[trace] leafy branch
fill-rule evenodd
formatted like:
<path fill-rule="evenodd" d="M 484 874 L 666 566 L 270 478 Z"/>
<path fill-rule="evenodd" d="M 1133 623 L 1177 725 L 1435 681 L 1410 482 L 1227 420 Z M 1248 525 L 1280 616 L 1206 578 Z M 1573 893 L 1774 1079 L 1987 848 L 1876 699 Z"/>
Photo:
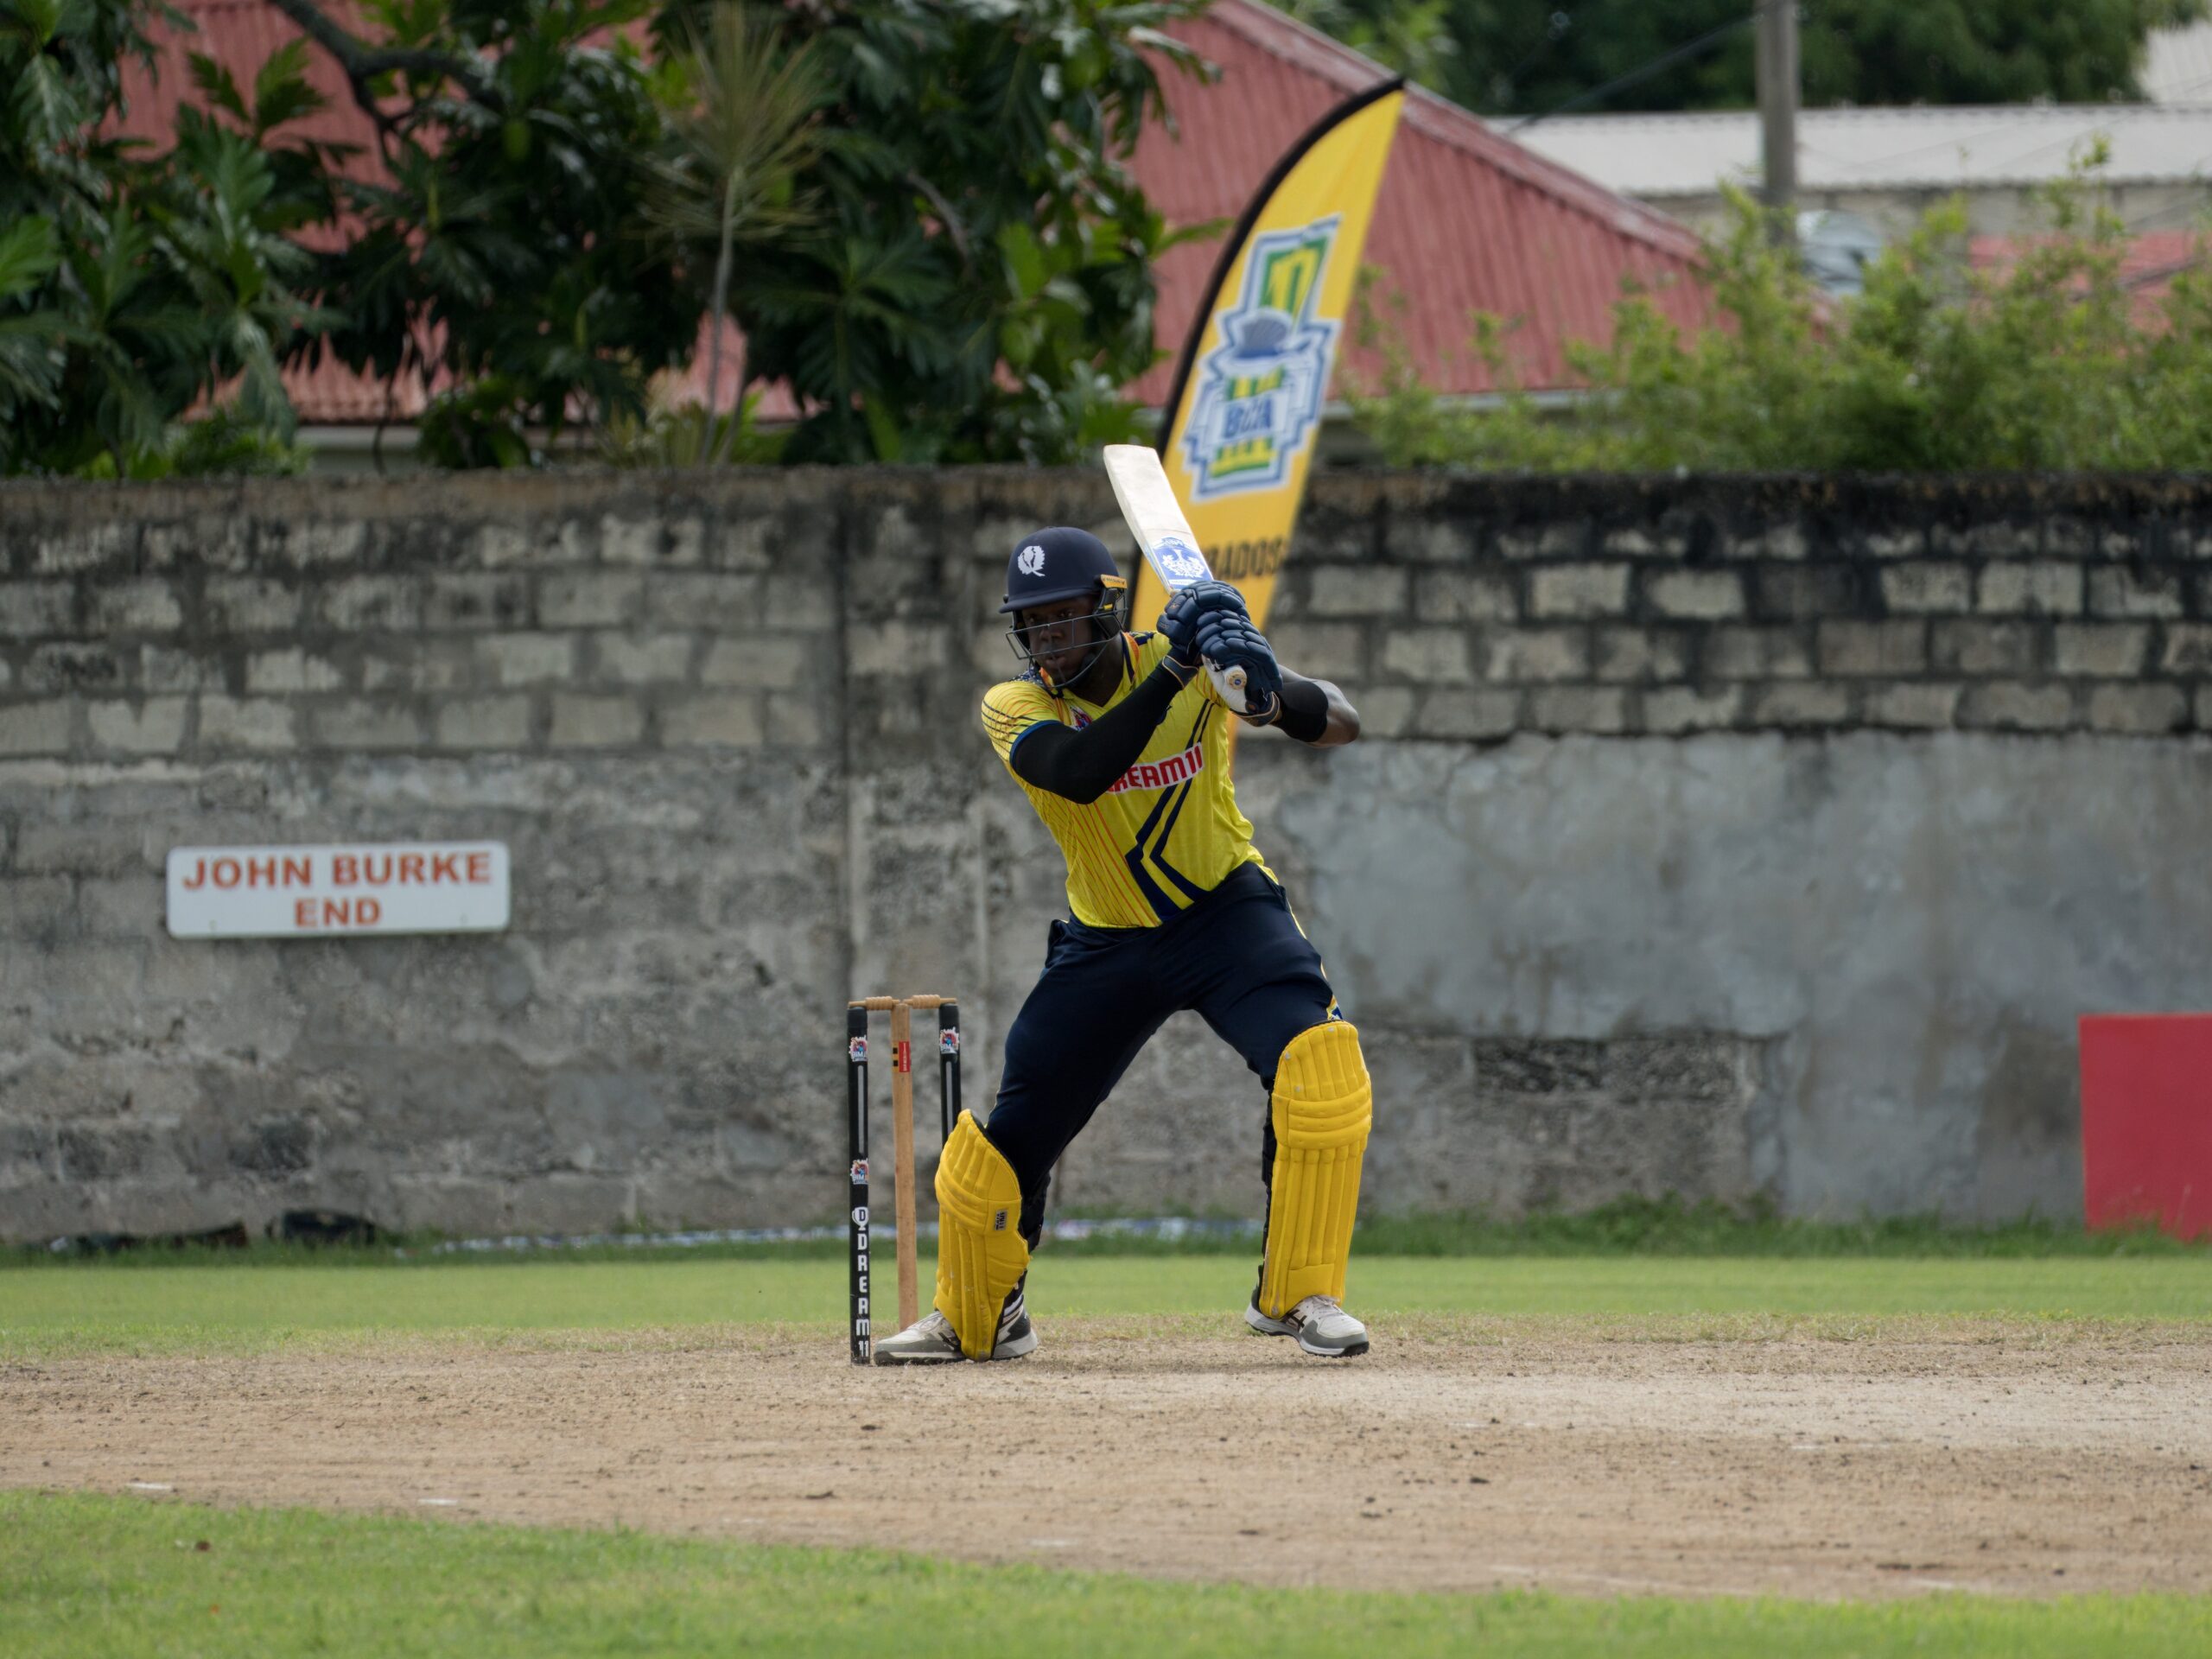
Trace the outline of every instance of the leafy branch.
<path fill-rule="evenodd" d="M 379 81 L 394 75 L 435 86 L 449 81 L 459 86 L 467 97 L 495 113 L 505 114 L 506 105 L 490 72 L 475 55 L 414 46 L 370 46 L 339 25 L 310 0 L 270 0 L 270 3 L 340 67 L 357 105 L 369 118 L 386 137 L 410 125 L 429 99 L 419 100 L 402 117 L 389 114 L 376 89 Z"/>
<path fill-rule="evenodd" d="M 1471 346 L 1497 396 L 1488 408 L 1441 398 L 1422 381 L 1385 297 L 1368 289 L 1363 338 L 1384 366 L 1351 401 L 1361 427 L 1389 463 L 1552 471 L 1780 470 L 1886 471 L 2208 469 L 2212 459 L 2212 251 L 2201 240 L 2155 301 L 2124 274 L 2131 235 L 2098 187 L 2106 151 L 2096 144 L 2044 197 L 2044 230 L 2016 241 L 2008 259 L 1976 268 L 1960 201 L 1940 207 L 1867 268 L 1859 296 L 1827 297 L 1767 238 L 1761 208 L 1738 195 L 1728 228 L 1708 243 L 1705 273 L 1717 322 L 1687 336 L 1643 294 L 1629 293 L 1615 308 L 1610 338 L 1572 342 L 1566 355 L 1580 395 L 1567 408 L 1541 408 L 1524 388 L 1509 321 L 1481 316 Z"/>

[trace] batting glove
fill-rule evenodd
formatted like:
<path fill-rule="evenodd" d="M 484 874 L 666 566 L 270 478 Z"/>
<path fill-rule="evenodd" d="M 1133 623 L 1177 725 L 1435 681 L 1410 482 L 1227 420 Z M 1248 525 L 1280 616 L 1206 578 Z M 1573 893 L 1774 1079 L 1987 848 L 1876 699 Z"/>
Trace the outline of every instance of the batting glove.
<path fill-rule="evenodd" d="M 1241 617 L 1249 615 L 1244 601 L 1236 589 L 1226 583 L 1211 580 L 1194 582 L 1175 591 L 1160 616 L 1158 628 L 1169 642 L 1173 658 L 1185 666 L 1196 666 L 1200 656 L 1197 642 L 1198 629 L 1207 616 L 1226 613 Z"/>
<path fill-rule="evenodd" d="M 1198 628 L 1197 645 L 1217 699 L 1236 714 L 1256 723 L 1266 723 L 1279 710 L 1282 683 L 1281 671 L 1271 646 L 1245 615 L 1218 611 L 1206 615 Z"/>

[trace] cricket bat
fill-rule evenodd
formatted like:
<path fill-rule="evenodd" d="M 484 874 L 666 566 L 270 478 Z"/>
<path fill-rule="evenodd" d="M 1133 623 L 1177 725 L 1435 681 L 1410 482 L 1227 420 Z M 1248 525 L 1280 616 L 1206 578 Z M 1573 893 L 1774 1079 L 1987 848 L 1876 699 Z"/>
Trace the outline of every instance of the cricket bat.
<path fill-rule="evenodd" d="M 1119 505 L 1144 557 L 1171 594 L 1194 582 L 1212 579 L 1212 573 L 1176 497 L 1157 453 L 1147 446 L 1119 444 L 1103 446 L 1103 461 Z M 1204 664 L 1220 700 L 1235 713 L 1251 713 L 1245 694 L 1247 675 L 1242 667 L 1224 668 L 1209 660 Z"/>
<path fill-rule="evenodd" d="M 1195 582 L 1211 579 L 1212 573 L 1176 497 L 1157 453 L 1147 446 L 1127 444 L 1103 446 L 1104 466 L 1126 523 L 1134 534 L 1140 550 L 1170 594 Z"/>

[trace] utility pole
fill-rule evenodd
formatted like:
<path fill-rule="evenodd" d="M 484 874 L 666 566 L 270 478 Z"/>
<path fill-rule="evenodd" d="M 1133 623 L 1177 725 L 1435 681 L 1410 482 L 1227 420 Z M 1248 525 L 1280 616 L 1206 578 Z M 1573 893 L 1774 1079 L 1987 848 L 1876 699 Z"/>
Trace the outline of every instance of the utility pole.
<path fill-rule="evenodd" d="M 1762 131 L 1763 197 L 1770 213 L 1771 232 L 1777 241 L 1795 241 L 1795 202 L 1797 188 L 1796 118 L 1800 90 L 1797 0 L 1759 0 L 1757 5 L 1756 84 Z"/>

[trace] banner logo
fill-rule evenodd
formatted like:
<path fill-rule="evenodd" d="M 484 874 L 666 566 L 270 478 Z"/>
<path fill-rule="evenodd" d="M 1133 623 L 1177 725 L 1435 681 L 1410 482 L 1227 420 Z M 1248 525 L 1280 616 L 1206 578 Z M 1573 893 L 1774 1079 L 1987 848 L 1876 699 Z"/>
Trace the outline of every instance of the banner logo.
<path fill-rule="evenodd" d="M 1196 501 L 1280 486 L 1318 429 L 1339 323 L 1313 315 L 1341 216 L 1332 214 L 1308 225 L 1257 237 L 1251 243 L 1238 303 L 1219 317 L 1222 342 L 1204 357 L 1183 443 Z"/>

